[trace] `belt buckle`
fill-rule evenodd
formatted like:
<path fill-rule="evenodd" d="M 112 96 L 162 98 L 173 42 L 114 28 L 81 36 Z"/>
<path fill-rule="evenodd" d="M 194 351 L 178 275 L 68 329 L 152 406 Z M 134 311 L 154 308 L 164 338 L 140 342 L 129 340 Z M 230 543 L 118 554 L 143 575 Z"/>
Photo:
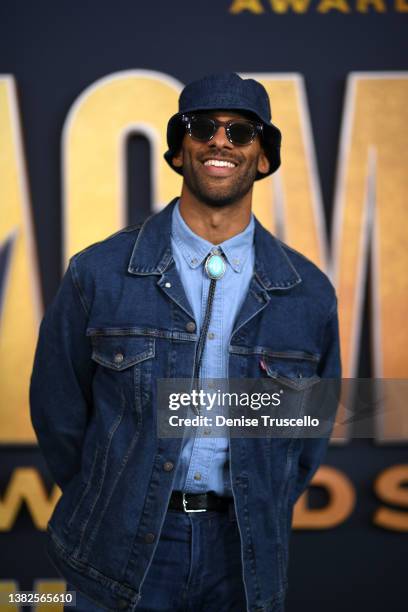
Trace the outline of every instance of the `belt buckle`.
<path fill-rule="evenodd" d="M 186 513 L 193 512 L 204 512 L 208 510 L 206 509 L 188 509 L 187 506 L 187 501 L 185 497 L 185 492 L 182 492 L 182 498 L 183 508 Z"/>

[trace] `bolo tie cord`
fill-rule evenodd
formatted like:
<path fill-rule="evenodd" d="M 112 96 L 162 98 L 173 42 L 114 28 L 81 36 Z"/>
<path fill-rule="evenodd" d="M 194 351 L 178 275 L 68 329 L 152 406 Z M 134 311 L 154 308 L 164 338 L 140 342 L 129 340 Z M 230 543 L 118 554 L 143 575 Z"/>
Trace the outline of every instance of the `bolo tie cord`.
<path fill-rule="evenodd" d="M 199 378 L 199 372 L 200 368 L 206 340 L 208 330 L 210 322 L 213 302 L 217 279 L 211 279 L 210 283 L 209 290 L 204 319 L 197 348 L 196 361 L 194 373 L 194 378 Z"/>
<path fill-rule="evenodd" d="M 205 269 L 210 279 L 210 283 L 204 318 L 197 346 L 195 361 L 194 374 L 193 378 L 199 383 L 199 374 L 210 322 L 217 280 L 218 280 L 224 275 L 226 267 L 225 262 L 219 250 L 215 249 L 207 258 L 205 264 Z M 199 406 L 192 406 L 192 407 L 196 415 L 200 415 L 200 410 Z"/>

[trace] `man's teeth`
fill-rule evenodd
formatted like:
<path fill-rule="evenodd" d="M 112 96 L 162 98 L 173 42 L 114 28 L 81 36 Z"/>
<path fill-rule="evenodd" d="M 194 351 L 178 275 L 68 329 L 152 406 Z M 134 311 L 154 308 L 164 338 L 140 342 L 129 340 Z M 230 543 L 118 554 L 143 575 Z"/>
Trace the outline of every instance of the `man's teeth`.
<path fill-rule="evenodd" d="M 212 160 L 207 160 L 203 165 L 210 166 L 225 167 L 234 168 L 236 164 L 227 161 L 211 159 Z"/>

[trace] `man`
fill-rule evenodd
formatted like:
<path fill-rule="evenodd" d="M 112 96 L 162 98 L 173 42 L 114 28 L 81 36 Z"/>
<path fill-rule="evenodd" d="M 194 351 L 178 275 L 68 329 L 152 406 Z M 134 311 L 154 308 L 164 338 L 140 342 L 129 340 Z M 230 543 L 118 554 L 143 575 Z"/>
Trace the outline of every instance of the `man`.
<path fill-rule="evenodd" d="M 32 422 L 52 474 L 63 493 L 48 524 L 48 554 L 76 594 L 78 610 L 202 611 L 208 612 L 283 611 L 287 582 L 288 545 L 293 507 L 319 465 L 327 448 L 327 438 L 291 438 L 211 436 L 211 427 L 199 426 L 195 436 L 161 437 L 157 431 L 158 402 L 157 379 L 273 379 L 293 393 L 302 394 L 316 378 L 340 378 L 340 364 L 336 296 L 330 281 L 313 263 L 269 234 L 251 213 L 253 183 L 275 172 L 280 164 L 281 131 L 272 124 L 268 95 L 261 84 L 233 73 L 206 77 L 187 85 L 180 96 L 179 111 L 168 121 L 166 162 L 183 177 L 182 194 L 143 224 L 126 228 L 72 256 L 58 292 L 42 321 L 30 388 Z"/>

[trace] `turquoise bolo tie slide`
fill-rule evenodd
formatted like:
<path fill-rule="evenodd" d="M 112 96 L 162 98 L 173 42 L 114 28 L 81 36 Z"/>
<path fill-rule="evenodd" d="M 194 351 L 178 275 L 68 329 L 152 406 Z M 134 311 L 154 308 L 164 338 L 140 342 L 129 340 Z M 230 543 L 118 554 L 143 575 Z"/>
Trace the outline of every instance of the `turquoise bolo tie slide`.
<path fill-rule="evenodd" d="M 219 280 L 224 274 L 226 269 L 226 265 L 224 259 L 220 254 L 220 252 L 218 249 L 214 249 L 207 257 L 205 263 L 205 270 L 209 278 L 216 280 Z"/>

